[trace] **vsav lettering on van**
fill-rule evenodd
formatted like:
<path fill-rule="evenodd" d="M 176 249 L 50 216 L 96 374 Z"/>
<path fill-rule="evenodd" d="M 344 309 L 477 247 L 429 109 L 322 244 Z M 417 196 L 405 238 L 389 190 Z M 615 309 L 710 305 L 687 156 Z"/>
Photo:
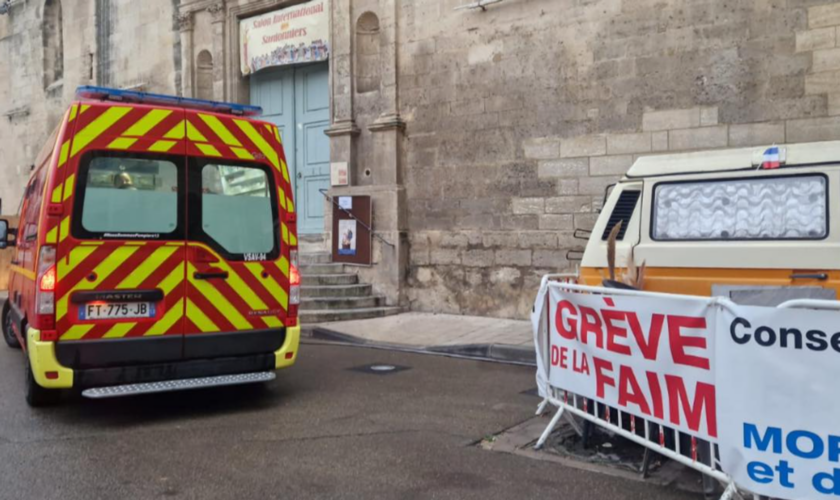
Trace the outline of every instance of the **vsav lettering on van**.
<path fill-rule="evenodd" d="M 281 139 L 276 125 L 254 119 L 260 108 L 93 87 L 83 87 L 39 156 L 23 198 L 18 230 L 8 230 L 8 221 L 0 221 L 0 246 L 15 245 L 8 300 L 2 310 L 3 334 L 9 346 L 23 348 L 27 365 L 26 400 L 33 406 L 55 401 L 61 389 L 79 389 L 89 398 L 272 380 L 276 370 L 294 365 L 299 345 L 298 307 L 300 299 L 295 206 Z M 17 234 L 11 242 L 5 232 Z"/>

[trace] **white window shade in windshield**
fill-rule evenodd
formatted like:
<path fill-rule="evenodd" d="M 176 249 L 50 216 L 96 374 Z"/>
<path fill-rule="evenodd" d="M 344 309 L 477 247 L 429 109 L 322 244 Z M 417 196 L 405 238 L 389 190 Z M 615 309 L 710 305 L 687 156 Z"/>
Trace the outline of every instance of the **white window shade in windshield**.
<path fill-rule="evenodd" d="M 821 239 L 827 236 L 827 189 L 826 178 L 820 175 L 812 175 L 681 183 L 667 183 L 657 185 L 654 192 L 653 239 L 662 241 L 695 240 L 758 240 Z"/>

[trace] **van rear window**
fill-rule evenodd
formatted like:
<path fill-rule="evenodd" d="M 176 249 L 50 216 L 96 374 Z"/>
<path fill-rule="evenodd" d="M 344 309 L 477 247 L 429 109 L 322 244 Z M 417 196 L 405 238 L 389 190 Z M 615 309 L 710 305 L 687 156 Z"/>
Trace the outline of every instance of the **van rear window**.
<path fill-rule="evenodd" d="M 651 235 L 654 240 L 665 241 L 728 240 L 775 240 L 824 239 L 828 232 L 828 206 L 827 179 L 822 175 L 803 175 L 799 176 L 767 177 L 747 179 L 727 179 L 698 182 L 659 183 L 655 188 Z"/>
<path fill-rule="evenodd" d="M 181 170 L 177 164 L 179 160 L 172 158 L 148 158 L 122 155 L 94 155 L 81 163 L 78 187 L 77 210 L 81 209 L 76 218 L 81 224 L 74 224 L 74 229 L 78 229 L 77 237 L 85 238 L 96 237 L 130 239 L 159 238 L 165 235 L 172 235 L 179 228 L 179 197 Z"/>

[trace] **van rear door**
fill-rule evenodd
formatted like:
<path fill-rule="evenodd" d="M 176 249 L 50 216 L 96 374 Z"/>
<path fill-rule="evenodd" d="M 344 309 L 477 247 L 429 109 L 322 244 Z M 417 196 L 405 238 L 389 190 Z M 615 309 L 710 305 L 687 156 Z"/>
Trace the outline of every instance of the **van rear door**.
<path fill-rule="evenodd" d="M 84 368 L 173 361 L 182 359 L 184 324 L 186 204 L 186 124 L 183 110 L 147 106 L 89 102 L 78 105 L 71 114 L 75 119 L 72 139 L 63 145 L 58 167 L 62 219 L 58 229 L 56 325 L 59 337 L 56 352 L 61 363 L 74 368 Z"/>
<path fill-rule="evenodd" d="M 189 213 L 188 234 L 186 311 L 184 352 L 187 359 L 275 352 L 284 343 L 289 303 L 289 252 L 290 232 L 283 217 L 287 209 L 288 176 L 276 126 L 221 114 L 187 110 Z"/>

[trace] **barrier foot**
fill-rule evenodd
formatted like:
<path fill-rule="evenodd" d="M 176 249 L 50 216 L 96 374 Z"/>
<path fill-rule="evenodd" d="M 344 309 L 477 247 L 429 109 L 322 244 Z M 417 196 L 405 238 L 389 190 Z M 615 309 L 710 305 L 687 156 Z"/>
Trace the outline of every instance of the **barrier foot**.
<path fill-rule="evenodd" d="M 730 483 L 720 498 L 720 500 L 740 500 L 741 496 L 738 491 L 734 483 Z"/>
<path fill-rule="evenodd" d="M 579 436 L 582 436 L 583 431 L 579 423 L 575 419 L 574 415 L 569 412 L 565 412 L 564 417 L 567 422 Z"/>
<path fill-rule="evenodd" d="M 647 479 L 649 475 L 649 470 L 650 466 L 653 456 L 653 452 L 649 448 L 645 448 L 642 465 L 640 473 L 643 479 Z"/>
<path fill-rule="evenodd" d="M 543 399 L 543 401 L 539 404 L 537 409 L 536 412 L 536 416 L 541 416 L 545 410 L 549 402 L 548 399 Z"/>
<path fill-rule="evenodd" d="M 542 448 L 545 442 L 553 431 L 555 427 L 564 413 L 564 408 L 560 407 L 542 434 L 537 442 L 534 447 L 535 450 L 538 450 Z"/>

